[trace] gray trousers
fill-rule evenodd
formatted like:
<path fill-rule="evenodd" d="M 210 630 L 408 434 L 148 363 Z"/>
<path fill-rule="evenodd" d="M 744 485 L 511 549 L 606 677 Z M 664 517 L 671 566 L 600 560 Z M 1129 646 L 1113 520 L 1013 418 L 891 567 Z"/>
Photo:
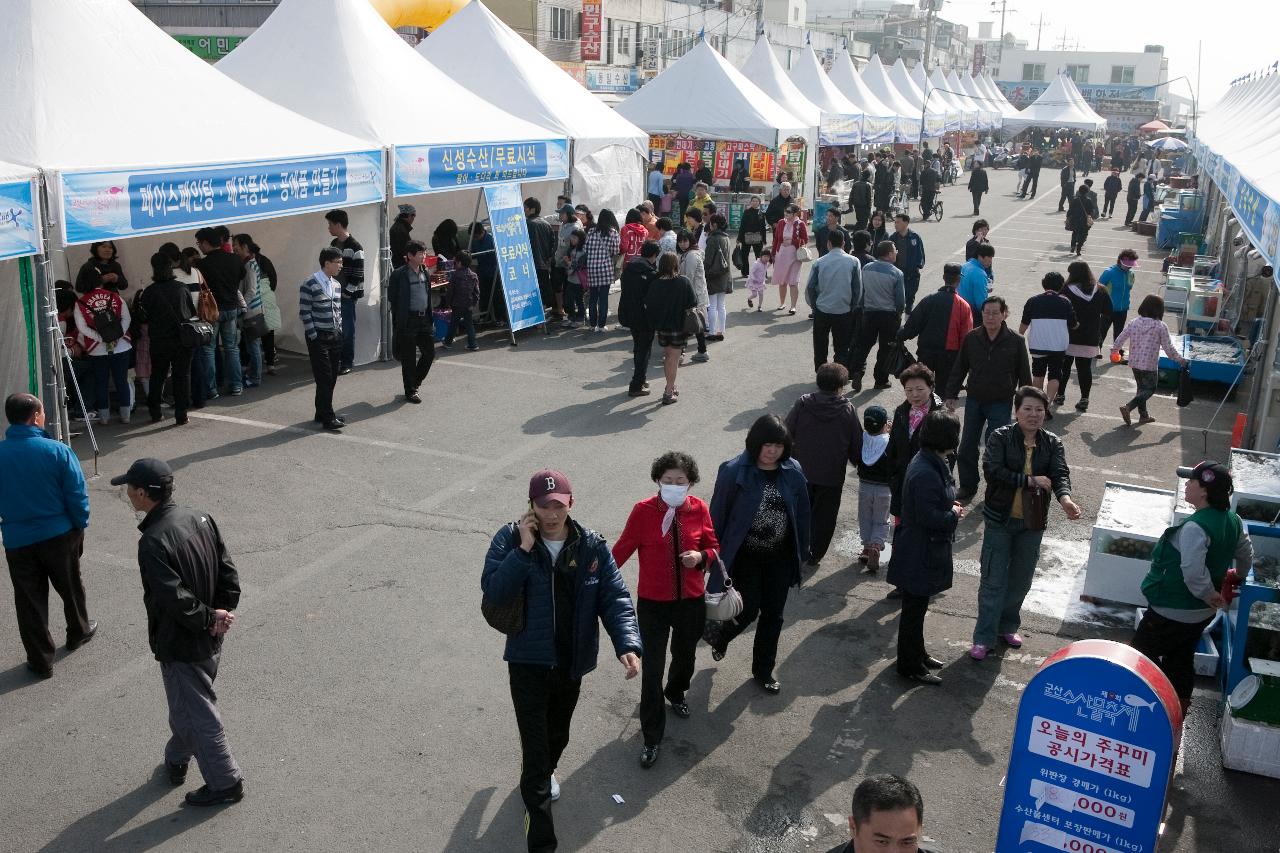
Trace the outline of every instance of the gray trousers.
<path fill-rule="evenodd" d="M 888 485 L 862 482 L 860 480 L 858 515 L 860 537 L 863 546 L 876 545 L 884 546 L 890 529 L 890 514 L 891 490 Z"/>
<path fill-rule="evenodd" d="M 212 684 L 217 676 L 218 660 L 216 656 L 200 662 L 161 662 L 161 669 L 169 710 L 169 722 L 172 735 L 165 748 L 165 760 L 171 764 L 184 765 L 194 756 L 207 786 L 214 791 L 231 787 L 242 778 L 242 773 L 228 747 Z"/>

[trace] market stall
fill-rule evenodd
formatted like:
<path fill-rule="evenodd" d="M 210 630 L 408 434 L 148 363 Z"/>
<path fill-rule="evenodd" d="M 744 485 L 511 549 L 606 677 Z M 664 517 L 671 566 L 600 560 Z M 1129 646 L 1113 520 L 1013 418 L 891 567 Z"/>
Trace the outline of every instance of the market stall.
<path fill-rule="evenodd" d="M 1144 606 L 1147 602 L 1141 591 L 1141 584 L 1149 569 L 1152 549 L 1168 525 L 1174 509 L 1175 495 L 1173 491 L 1108 481 L 1105 485 L 1093 530 L 1083 592 L 1088 599 Z"/>
<path fill-rule="evenodd" d="M 1097 131 L 1105 129 L 1106 120 L 1089 107 L 1073 81 L 1064 74 L 1058 74 L 1036 101 L 1021 111 L 1014 117 L 1005 117 L 1004 129 L 1012 131 L 1022 130 L 1030 127 L 1079 129 Z"/>

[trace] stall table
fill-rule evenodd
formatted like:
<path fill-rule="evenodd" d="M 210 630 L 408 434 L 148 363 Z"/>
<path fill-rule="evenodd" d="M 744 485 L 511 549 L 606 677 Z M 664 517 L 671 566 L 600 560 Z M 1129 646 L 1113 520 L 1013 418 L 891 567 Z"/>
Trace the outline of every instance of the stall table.
<path fill-rule="evenodd" d="M 1167 527 L 1175 505 L 1174 491 L 1122 483 L 1106 482 L 1092 536 L 1082 598 L 1086 600 L 1103 600 L 1145 607 L 1146 600 L 1141 591 L 1141 584 L 1149 569 L 1152 549 Z"/>

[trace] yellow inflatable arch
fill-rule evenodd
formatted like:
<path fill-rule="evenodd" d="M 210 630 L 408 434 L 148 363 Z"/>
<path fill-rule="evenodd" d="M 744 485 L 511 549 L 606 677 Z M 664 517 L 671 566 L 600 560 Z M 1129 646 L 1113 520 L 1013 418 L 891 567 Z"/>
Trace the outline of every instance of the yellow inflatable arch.
<path fill-rule="evenodd" d="M 461 9 L 470 0 L 369 0 L 373 6 L 390 26 L 394 28 L 407 26 L 420 27 L 429 31 L 436 28 L 455 12 Z"/>

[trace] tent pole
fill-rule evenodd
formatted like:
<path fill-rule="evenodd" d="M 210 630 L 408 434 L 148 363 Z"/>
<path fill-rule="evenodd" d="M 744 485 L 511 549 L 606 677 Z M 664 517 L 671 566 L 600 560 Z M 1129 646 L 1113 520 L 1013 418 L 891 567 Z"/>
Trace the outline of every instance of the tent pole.
<path fill-rule="evenodd" d="M 564 194 L 566 198 L 573 199 L 573 173 L 575 165 L 575 139 L 569 137 L 568 154 L 568 166 L 564 183 Z"/>
<path fill-rule="evenodd" d="M 379 361 L 386 362 L 391 360 L 390 346 L 391 330 L 390 303 L 387 295 L 392 262 L 389 241 L 389 227 L 390 223 L 389 210 L 394 194 L 394 180 L 393 176 L 394 160 L 391 147 L 383 148 L 383 157 L 385 188 L 379 216 L 379 272 L 380 290 L 379 294 L 380 332 Z"/>
<path fill-rule="evenodd" d="M 53 292 L 53 278 L 50 273 L 50 235 L 51 231 L 48 186 L 46 174 L 42 169 L 39 174 L 40 236 L 42 253 L 35 258 L 37 277 L 35 292 L 36 317 L 40 366 L 40 384 L 46 417 L 45 429 L 56 439 L 70 445 L 70 437 L 62 371 L 61 344 L 61 332 L 58 324 L 56 302 Z"/>

